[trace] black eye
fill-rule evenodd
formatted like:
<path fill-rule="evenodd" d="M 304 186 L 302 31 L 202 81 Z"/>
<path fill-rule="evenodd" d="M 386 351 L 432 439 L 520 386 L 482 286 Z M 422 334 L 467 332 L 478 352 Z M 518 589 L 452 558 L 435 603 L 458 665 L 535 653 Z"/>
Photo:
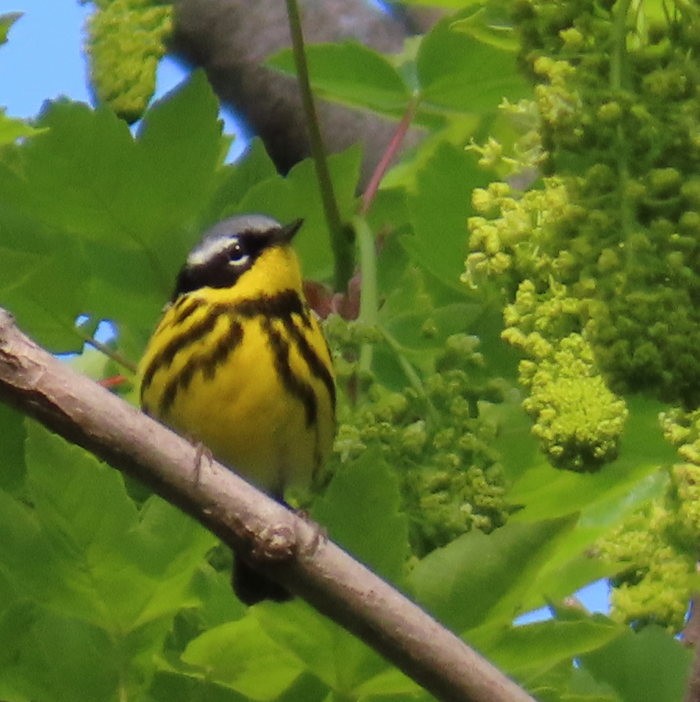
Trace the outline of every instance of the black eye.
<path fill-rule="evenodd" d="M 227 249 L 228 257 L 229 261 L 233 263 L 237 263 L 243 260 L 247 256 L 242 246 L 238 241 L 231 246 Z"/>

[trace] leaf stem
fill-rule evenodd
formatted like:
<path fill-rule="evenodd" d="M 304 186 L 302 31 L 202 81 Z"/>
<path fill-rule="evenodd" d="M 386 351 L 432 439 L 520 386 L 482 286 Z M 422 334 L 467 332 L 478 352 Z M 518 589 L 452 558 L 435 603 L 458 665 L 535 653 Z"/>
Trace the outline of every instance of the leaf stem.
<path fill-rule="evenodd" d="M 400 366 L 410 385 L 425 404 L 429 418 L 436 425 L 439 421 L 439 415 L 435 407 L 426 393 L 425 388 L 420 376 L 414 367 L 408 360 L 403 352 L 399 343 L 385 328 L 379 326 L 379 330 L 387 344 L 394 353 Z"/>
<path fill-rule="evenodd" d="M 358 215 L 353 218 L 353 227 L 357 236 L 362 280 L 360 292 L 360 300 L 359 321 L 369 328 L 378 328 L 378 307 L 377 262 L 375 238 L 364 217 Z M 360 347 L 359 369 L 362 374 L 369 373 L 371 369 L 373 350 L 372 342 L 366 342 Z"/>
<path fill-rule="evenodd" d="M 439 418 L 437 411 L 429 399 L 419 374 L 405 356 L 399 344 L 389 332 L 380 325 L 378 311 L 379 307 L 377 273 L 377 256 L 374 236 L 364 217 L 358 215 L 353 218 L 353 224 L 358 240 L 362 285 L 360 293 L 360 310 L 358 319 L 365 327 L 377 330 L 394 354 L 409 383 L 425 403 L 430 419 L 436 422 Z M 373 342 L 366 342 L 360 347 L 359 370 L 363 376 L 371 371 L 373 352 Z"/>
<path fill-rule="evenodd" d="M 76 331 L 78 335 L 84 342 L 99 351 L 119 365 L 133 373 L 137 372 L 137 366 L 106 344 L 100 342 L 93 337 L 84 333 L 79 327 L 76 327 Z"/>
<path fill-rule="evenodd" d="M 414 97 L 408 104 L 400 122 L 379 162 L 372 174 L 363 195 L 360 210 L 360 215 L 366 215 L 369 210 L 380 185 L 382 179 L 391 162 L 401 145 L 411 124 L 419 102 L 418 98 Z"/>
<path fill-rule="evenodd" d="M 297 0 L 286 0 L 287 12 L 295 64 L 303 108 L 306 118 L 311 151 L 315 166 L 325 217 L 330 233 L 331 245 L 334 255 L 334 281 L 336 290 L 341 291 L 345 290 L 354 268 L 353 242 L 351 230 L 343 226 L 334 192 L 329 168 L 311 88 L 304 46 L 303 32 Z"/>

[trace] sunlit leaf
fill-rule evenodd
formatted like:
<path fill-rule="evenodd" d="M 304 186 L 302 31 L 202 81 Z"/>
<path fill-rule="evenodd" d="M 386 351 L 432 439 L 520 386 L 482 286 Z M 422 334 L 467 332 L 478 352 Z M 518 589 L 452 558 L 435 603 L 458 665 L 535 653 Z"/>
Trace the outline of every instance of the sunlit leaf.
<path fill-rule="evenodd" d="M 421 42 L 417 59 L 417 69 L 422 101 L 420 110 L 476 112 L 493 112 L 505 97 L 513 102 L 530 94 L 530 88 L 517 69 L 515 53 L 475 39 L 473 35 L 455 31 L 454 26 L 463 14 L 470 18 L 471 12 L 466 10 L 454 17 L 447 17 L 436 24 Z"/>
<path fill-rule="evenodd" d="M 451 26 L 453 31 L 462 32 L 485 44 L 501 50 L 516 52 L 519 46 L 515 32 L 508 10 L 505 6 L 493 7 L 488 4 L 478 9 L 472 14 L 456 21 Z"/>
<path fill-rule="evenodd" d="M 406 515 L 399 512 L 400 502 L 399 484 L 396 477 L 378 451 L 368 450 L 347 469 L 341 469 L 334 477 L 323 497 L 314 504 L 313 517 L 327 529 L 330 536 L 353 555 L 384 577 L 395 578 L 401 573 L 408 551 L 408 523 Z"/>
<path fill-rule="evenodd" d="M 41 132 L 43 130 L 34 128 L 22 120 L 9 117 L 5 114 L 5 110 L 0 109 L 0 146 L 12 143 L 19 139 L 23 138 L 30 137 Z"/>
<path fill-rule="evenodd" d="M 253 615 L 270 638 L 305 664 L 306 670 L 321 680 L 338 696 L 351 696 L 368 680 L 388 669 L 385 660 L 365 644 L 333 622 L 327 619 L 304 603 L 295 602 L 283 608 L 270 602 L 256 608 Z"/>
<path fill-rule="evenodd" d="M 206 678 L 228 687 L 254 700 L 273 700 L 290 687 L 303 670 L 301 663 L 268 637 L 254 618 L 248 615 L 240 620 L 221 625 L 207 631 L 190 643 L 182 656 L 183 661 L 191 665 L 200 667 Z"/>
<path fill-rule="evenodd" d="M 625 633 L 625 628 L 612 622 L 603 616 L 583 618 L 576 621 L 563 621 L 553 620 L 520 626 L 505 626 L 485 627 L 469 632 L 468 638 L 471 643 L 505 670 L 525 681 L 532 677 L 538 676 L 560 663 L 604 646 Z"/>
<path fill-rule="evenodd" d="M 471 532 L 460 537 L 444 548 L 435 550 L 416 565 L 410 576 L 409 581 L 417 599 L 442 621 L 459 632 L 469 629 L 488 621 L 509 621 L 518 611 L 533 582 L 533 577 L 546 560 L 553 547 L 553 541 L 572 528 L 575 521 L 569 517 L 530 524 L 508 524 L 487 536 L 480 532 Z"/>
<path fill-rule="evenodd" d="M 347 42 L 340 44 L 322 44 L 306 46 L 306 52 L 312 86 L 322 96 L 352 106 L 370 109 L 385 114 L 399 116 L 403 113 L 410 98 L 410 91 L 397 70 L 379 53 L 357 42 Z M 267 60 L 267 65 L 290 74 L 296 73 L 292 51 L 285 49 Z"/>
<path fill-rule="evenodd" d="M 467 253 L 467 216 L 471 214 L 470 189 L 487 183 L 488 175 L 477 169 L 473 157 L 460 148 L 445 144 L 438 148 L 416 178 L 416 191 L 408 196 L 408 205 L 414 234 L 402 238 L 402 242 L 416 264 L 424 267 L 445 284 L 463 290 L 459 279 L 464 270 L 464 259 Z"/>
<path fill-rule="evenodd" d="M 21 18 L 23 13 L 14 12 L 12 13 L 7 13 L 0 15 L 0 45 L 7 41 L 8 33 L 13 24 L 19 19 Z"/>

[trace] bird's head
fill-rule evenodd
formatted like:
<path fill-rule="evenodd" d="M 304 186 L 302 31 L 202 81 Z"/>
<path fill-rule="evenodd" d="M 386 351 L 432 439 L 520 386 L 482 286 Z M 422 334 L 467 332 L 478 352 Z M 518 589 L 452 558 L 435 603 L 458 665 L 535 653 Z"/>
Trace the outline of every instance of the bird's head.
<path fill-rule="evenodd" d="M 233 288 L 242 278 L 247 286 L 271 292 L 278 287 L 298 288 L 301 284 L 297 259 L 290 246 L 292 240 L 304 221 L 299 219 L 285 225 L 270 217 L 258 214 L 248 214 L 229 218 L 218 223 L 207 231 L 200 242 L 190 253 L 177 278 L 173 301 L 182 294 L 189 293 L 204 287 L 217 288 Z"/>

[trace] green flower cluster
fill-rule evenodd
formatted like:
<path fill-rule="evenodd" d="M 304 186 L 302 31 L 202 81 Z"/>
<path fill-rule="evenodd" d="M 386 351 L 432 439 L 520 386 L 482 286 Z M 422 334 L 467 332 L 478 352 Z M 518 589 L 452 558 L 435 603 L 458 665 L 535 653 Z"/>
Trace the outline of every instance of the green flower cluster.
<path fill-rule="evenodd" d="M 334 460 L 343 464 L 359 458 L 367 449 L 378 447 L 388 464 L 396 470 L 402 490 L 403 508 L 410 518 L 410 535 L 413 552 L 418 558 L 474 528 L 489 532 L 505 523 L 509 510 L 505 495 L 506 482 L 497 454 L 491 446 L 497 428 L 478 414 L 482 402 L 496 403 L 502 401 L 504 392 L 502 381 L 482 378 L 483 356 L 478 352 L 478 339 L 462 334 L 448 337 L 444 348 L 438 355 L 433 368 L 420 382 L 397 391 L 390 389 L 375 379 L 366 379 L 362 401 L 353 406 L 350 402 L 341 402 Z M 342 361 L 336 363 L 339 388 L 347 387 L 356 378 L 354 362 Z M 331 319 L 329 338 L 332 346 L 338 347 L 338 333 L 354 324 Z"/>
<path fill-rule="evenodd" d="M 110 106 L 116 114 L 129 122 L 135 121 L 141 117 L 155 89 L 155 80 L 157 64 L 167 50 L 165 44 L 172 32 L 173 16 L 173 7 L 169 4 L 156 3 L 151 0 L 94 0 L 98 8 L 88 21 L 87 51 L 91 60 L 91 81 L 94 92 L 99 101 Z"/>
<path fill-rule="evenodd" d="M 555 346 L 550 356 L 537 363 L 525 360 L 521 365 L 521 380 L 531 393 L 523 403 L 523 407 L 534 419 L 533 432 L 554 465 L 576 470 L 590 470 L 617 457 L 619 442 L 628 412 L 625 403 L 609 390 L 596 368 L 590 346 L 579 334 L 571 334 Z"/>
<path fill-rule="evenodd" d="M 681 631 L 684 625 L 689 598 L 693 591 L 696 577 L 696 557 L 681 549 L 668 537 L 674 526 L 674 518 L 667 508 L 655 504 L 649 506 L 610 534 L 600 545 L 600 556 L 620 565 L 622 570 L 611 582 L 611 615 L 613 619 L 632 625 L 638 628 L 650 624 L 660 625 L 675 633 Z"/>
<path fill-rule="evenodd" d="M 666 439 L 676 447 L 681 461 L 673 466 L 671 474 L 671 489 L 669 497 L 675 519 L 675 538 L 684 545 L 687 550 L 697 557 L 697 546 L 700 541 L 700 409 L 690 412 L 674 409 L 662 414 L 661 421 Z"/>
<path fill-rule="evenodd" d="M 483 160 L 511 174 L 510 183 L 498 182 L 474 193 L 473 200 L 477 215 L 469 220 L 471 254 L 466 261 L 465 282 L 475 286 L 486 276 L 497 276 L 512 301 L 526 283 L 547 309 L 536 314 L 541 324 L 555 328 L 552 344 L 562 340 L 561 325 L 582 336 L 608 386 L 616 393 L 644 391 L 691 409 L 700 405 L 700 177 L 700 130 L 697 119 L 700 97 L 695 87 L 700 81 L 700 8 L 685 2 L 670 2 L 667 22 L 645 16 L 644 6 L 629 2 L 601 3 L 590 0 L 517 0 L 515 15 L 523 40 L 522 62 L 536 83 L 534 101 L 507 110 L 530 116 L 528 132 L 515 147 L 522 158 L 504 159 L 492 142 L 476 149 Z M 513 172 L 531 172 L 534 166 L 547 175 L 537 187 L 522 192 L 515 188 Z M 557 292 L 564 285 L 569 297 L 581 303 L 575 314 L 561 309 Z M 543 317 L 562 315 L 565 321 L 544 322 Z"/>
<path fill-rule="evenodd" d="M 484 216 L 470 218 L 471 246 L 481 250 L 468 256 L 465 281 L 474 285 L 484 275 L 499 275 L 503 281 L 510 279 L 513 302 L 504 308 L 504 339 L 523 352 L 526 358 L 519 365 L 519 380 L 531 392 L 522 405 L 534 419 L 533 432 L 554 465 L 575 470 L 590 470 L 616 457 L 627 413 L 624 402 L 610 390 L 601 373 L 586 331 L 596 282 L 576 276 L 576 258 L 571 250 L 540 247 L 559 228 L 575 231 L 582 217 L 582 209 L 570 203 L 568 190 L 560 179 L 550 178 L 543 189 L 529 190 L 519 200 L 507 183 L 492 183 L 488 188 L 475 190 L 473 197 L 476 210 L 486 215 L 497 211 L 501 216 L 491 220 Z"/>
<path fill-rule="evenodd" d="M 546 293 L 538 294 L 532 281 L 528 279 L 519 284 L 514 303 L 504 309 L 505 330 L 502 335 L 507 342 L 523 351 L 527 358 L 519 363 L 519 381 L 530 391 L 522 406 L 534 420 L 533 433 L 554 465 L 580 471 L 593 469 L 617 456 L 619 442 L 628 413 L 624 402 L 610 391 L 598 370 L 591 346 L 578 331 L 587 307 L 581 298 L 569 296 L 566 286 L 551 281 Z"/>
<path fill-rule="evenodd" d="M 612 612 L 616 619 L 638 626 L 649 623 L 657 623 L 674 632 L 680 631 L 684 626 L 689 598 L 697 589 L 696 565 L 700 540 L 700 410 L 686 412 L 676 409 L 663 414 L 661 420 L 666 438 L 675 445 L 682 462 L 671 467 L 668 487 L 663 498 L 641 510 L 609 536 L 600 545 L 601 556 L 623 565 L 623 571 L 613 580 L 614 589 L 611 596 Z"/>

